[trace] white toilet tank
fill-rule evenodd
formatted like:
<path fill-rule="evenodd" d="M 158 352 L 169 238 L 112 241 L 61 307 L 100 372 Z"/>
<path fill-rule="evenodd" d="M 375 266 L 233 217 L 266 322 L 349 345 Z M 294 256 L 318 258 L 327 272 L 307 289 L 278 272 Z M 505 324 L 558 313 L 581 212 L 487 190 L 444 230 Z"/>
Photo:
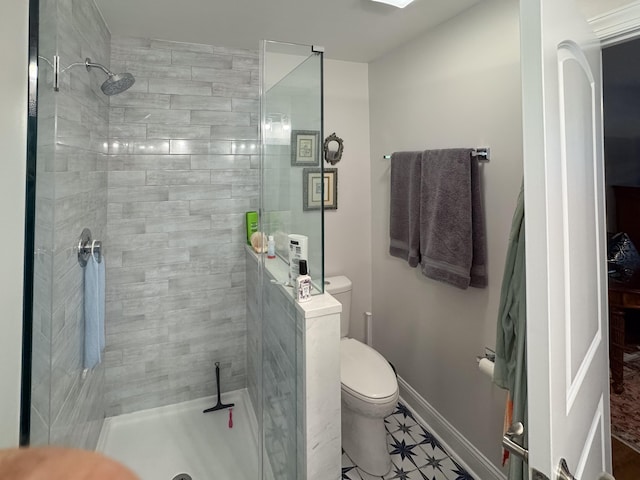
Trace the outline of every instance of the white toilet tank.
<path fill-rule="evenodd" d="M 329 293 L 342 304 L 341 323 L 341 337 L 345 337 L 348 335 L 350 318 L 352 284 L 351 280 L 345 276 L 325 277 L 325 291 Z"/>

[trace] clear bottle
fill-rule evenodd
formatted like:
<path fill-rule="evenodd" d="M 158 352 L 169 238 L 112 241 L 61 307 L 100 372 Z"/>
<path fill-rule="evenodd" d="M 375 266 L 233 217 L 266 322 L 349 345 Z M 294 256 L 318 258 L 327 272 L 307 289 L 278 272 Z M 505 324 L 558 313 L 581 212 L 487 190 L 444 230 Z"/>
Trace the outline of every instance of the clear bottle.
<path fill-rule="evenodd" d="M 276 258 L 275 251 L 275 241 L 273 235 L 269 235 L 268 237 L 267 248 L 267 258 L 272 259 Z"/>
<path fill-rule="evenodd" d="M 305 302 L 311 300 L 311 277 L 308 275 L 307 262 L 306 260 L 299 260 L 299 270 L 300 274 L 296 277 L 296 286 L 297 298 L 298 302 Z"/>

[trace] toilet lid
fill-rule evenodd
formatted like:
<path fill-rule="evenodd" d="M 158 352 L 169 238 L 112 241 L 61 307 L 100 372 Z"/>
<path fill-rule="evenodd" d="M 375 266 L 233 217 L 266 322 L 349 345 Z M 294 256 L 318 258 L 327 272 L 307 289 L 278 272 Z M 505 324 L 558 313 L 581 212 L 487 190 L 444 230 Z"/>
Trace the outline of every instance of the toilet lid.
<path fill-rule="evenodd" d="M 341 384 L 356 393 L 369 398 L 378 399 L 393 396 L 397 390 L 397 382 L 395 374 L 389 363 L 382 355 L 372 348 L 354 339 L 346 338 L 341 341 Z"/>

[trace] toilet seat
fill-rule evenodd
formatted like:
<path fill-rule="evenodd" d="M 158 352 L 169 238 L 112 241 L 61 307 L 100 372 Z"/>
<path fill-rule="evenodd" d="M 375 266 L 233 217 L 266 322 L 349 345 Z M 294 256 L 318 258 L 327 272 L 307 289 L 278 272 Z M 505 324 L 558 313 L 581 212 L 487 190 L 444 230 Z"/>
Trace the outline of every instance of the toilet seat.
<path fill-rule="evenodd" d="M 398 386 L 395 374 L 387 360 L 378 352 L 372 348 L 354 339 L 348 338 L 342 338 L 340 347 L 341 355 L 341 379 L 342 389 L 348 394 L 365 402 L 379 405 L 391 402 L 395 403 L 398 393 Z"/>

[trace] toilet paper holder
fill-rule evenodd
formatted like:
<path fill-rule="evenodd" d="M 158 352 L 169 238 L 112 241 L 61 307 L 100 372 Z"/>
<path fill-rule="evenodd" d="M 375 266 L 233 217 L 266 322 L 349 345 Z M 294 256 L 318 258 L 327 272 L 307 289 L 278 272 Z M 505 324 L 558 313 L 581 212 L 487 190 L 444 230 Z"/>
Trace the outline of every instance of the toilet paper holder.
<path fill-rule="evenodd" d="M 479 364 L 481 360 L 486 358 L 492 362 L 495 362 L 496 356 L 495 351 L 487 347 L 485 347 L 485 351 L 484 355 L 478 356 L 476 358 L 476 362 Z"/>

